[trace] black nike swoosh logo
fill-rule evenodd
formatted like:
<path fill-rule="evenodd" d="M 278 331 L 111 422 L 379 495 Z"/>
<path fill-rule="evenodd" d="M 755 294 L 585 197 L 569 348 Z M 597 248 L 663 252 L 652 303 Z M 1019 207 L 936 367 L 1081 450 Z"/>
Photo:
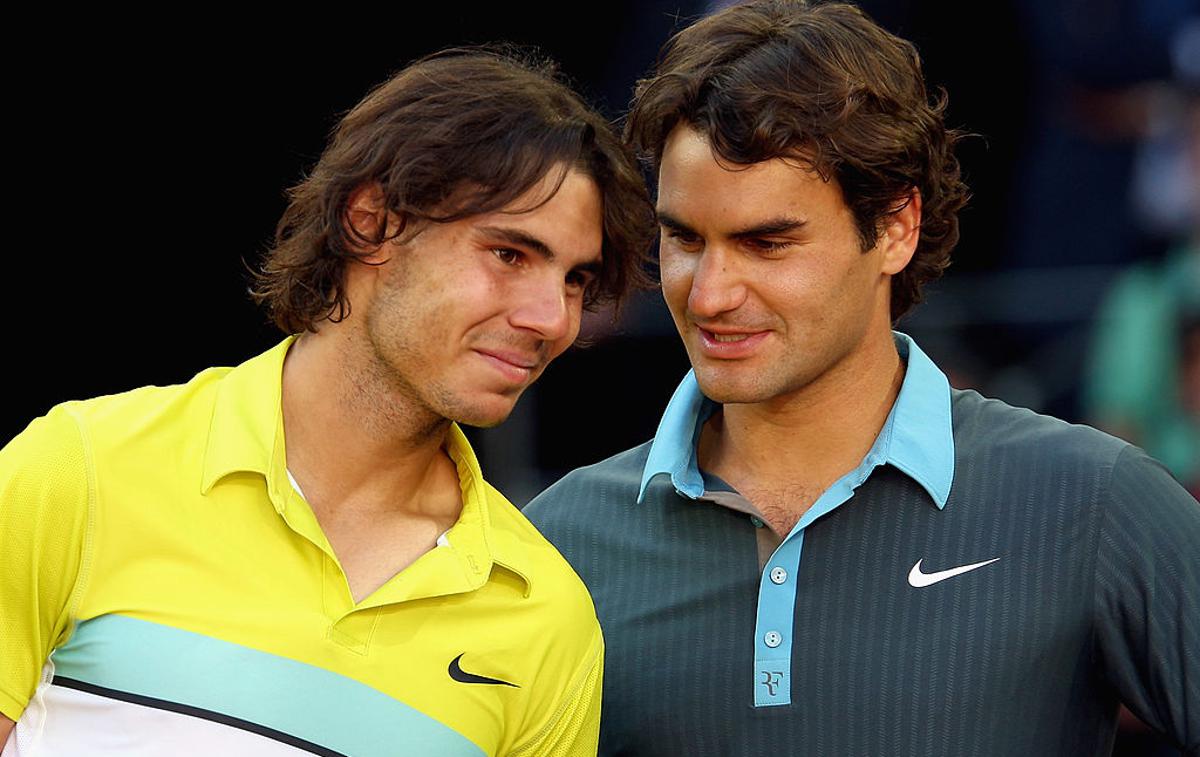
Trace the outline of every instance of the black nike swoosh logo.
<path fill-rule="evenodd" d="M 461 683 L 474 684 L 495 684 L 508 686 L 516 688 L 521 688 L 517 685 L 503 680 L 476 675 L 465 671 L 460 667 L 460 660 L 464 653 L 459 655 L 450 662 L 448 669 L 449 674 L 452 679 Z"/>

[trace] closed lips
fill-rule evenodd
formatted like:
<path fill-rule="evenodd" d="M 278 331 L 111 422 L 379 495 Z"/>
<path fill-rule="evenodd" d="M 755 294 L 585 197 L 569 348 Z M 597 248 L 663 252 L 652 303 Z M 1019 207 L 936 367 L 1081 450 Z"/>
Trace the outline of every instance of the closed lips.
<path fill-rule="evenodd" d="M 479 349 L 477 351 L 486 356 L 513 366 L 527 370 L 535 368 L 539 362 L 536 358 L 529 357 L 518 353 L 503 352 Z"/>

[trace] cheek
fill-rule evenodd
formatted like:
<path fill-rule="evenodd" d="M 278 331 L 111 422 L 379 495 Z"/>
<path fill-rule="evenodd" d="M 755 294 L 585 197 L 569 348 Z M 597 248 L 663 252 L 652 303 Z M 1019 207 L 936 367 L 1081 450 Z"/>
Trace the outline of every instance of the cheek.
<path fill-rule="evenodd" d="M 660 276 L 664 298 L 673 313 L 680 313 L 685 309 L 690 293 L 693 277 L 692 267 L 688 257 L 675 253 L 662 252 L 660 256 Z"/>

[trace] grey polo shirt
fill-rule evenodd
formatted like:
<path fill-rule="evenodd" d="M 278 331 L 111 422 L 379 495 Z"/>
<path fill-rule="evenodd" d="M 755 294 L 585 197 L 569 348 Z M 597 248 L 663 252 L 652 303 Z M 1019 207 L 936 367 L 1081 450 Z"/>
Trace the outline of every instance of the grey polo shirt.
<path fill-rule="evenodd" d="M 1110 752 L 1119 700 L 1179 744 L 1195 751 L 1200 728 L 1200 506 L 1157 464 L 1134 447 L 1106 435 L 950 388 L 944 376 L 907 336 L 895 335 L 907 367 L 904 384 L 883 428 L 861 464 L 825 491 L 788 534 L 770 534 L 750 501 L 700 470 L 695 457 L 700 427 L 714 409 L 689 374 L 671 400 L 654 441 L 568 475 L 533 501 L 524 512 L 574 565 L 592 593 L 608 644 L 600 753 L 640 755 L 1098 755 Z"/>

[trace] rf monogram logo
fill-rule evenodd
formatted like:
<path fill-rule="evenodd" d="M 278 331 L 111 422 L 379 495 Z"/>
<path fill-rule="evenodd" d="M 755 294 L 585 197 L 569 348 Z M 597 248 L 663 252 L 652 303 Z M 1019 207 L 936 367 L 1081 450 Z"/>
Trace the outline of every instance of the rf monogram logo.
<path fill-rule="evenodd" d="M 770 696 L 774 697 L 776 694 L 776 689 L 782 681 L 782 672 L 776 671 L 761 671 L 763 676 L 763 683 L 768 689 Z"/>

